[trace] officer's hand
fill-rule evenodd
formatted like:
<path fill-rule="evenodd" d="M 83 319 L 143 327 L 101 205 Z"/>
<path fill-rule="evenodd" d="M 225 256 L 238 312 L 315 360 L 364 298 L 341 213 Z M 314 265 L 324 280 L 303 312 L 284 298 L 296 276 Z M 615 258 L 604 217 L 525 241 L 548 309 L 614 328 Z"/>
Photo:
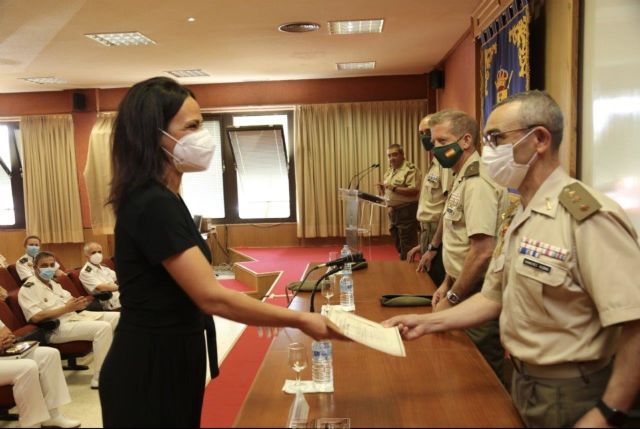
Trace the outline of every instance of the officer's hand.
<path fill-rule="evenodd" d="M 426 323 L 424 323 L 421 316 L 416 314 L 411 314 L 407 315 L 401 315 L 393 317 L 382 322 L 382 325 L 386 327 L 391 327 L 398 326 L 400 333 L 405 340 L 412 340 L 418 338 L 426 333 Z"/>
<path fill-rule="evenodd" d="M 432 261 L 436 254 L 436 251 L 431 251 L 425 252 L 422 256 L 419 263 L 416 271 L 421 272 L 425 272 L 429 270 L 430 270 Z"/>
<path fill-rule="evenodd" d="M 415 256 L 419 254 L 420 250 L 420 246 L 418 245 L 411 249 L 407 254 L 407 261 L 410 262 L 414 262 L 414 260 Z"/>
<path fill-rule="evenodd" d="M 432 308 L 435 310 L 438 303 L 442 300 L 446 300 L 445 296 L 448 290 L 448 284 L 445 279 L 445 281 L 438 288 L 432 297 Z"/>
<path fill-rule="evenodd" d="M 575 423 L 574 427 L 579 428 L 601 428 L 612 427 L 607 422 L 601 412 L 595 408 L 592 408 Z"/>
<path fill-rule="evenodd" d="M 15 337 L 12 332 L 7 330 L 7 332 L 0 334 L 0 350 L 4 350 L 9 347 L 15 343 Z"/>
<path fill-rule="evenodd" d="M 442 299 L 440 299 L 434 310 L 434 312 L 442 311 L 452 307 L 452 305 L 449 301 L 448 299 L 444 298 Z"/>
<path fill-rule="evenodd" d="M 79 297 L 75 298 L 71 298 L 65 305 L 65 306 L 68 311 L 67 312 L 77 311 L 82 310 L 87 307 L 86 306 L 86 300 L 82 297 Z"/>

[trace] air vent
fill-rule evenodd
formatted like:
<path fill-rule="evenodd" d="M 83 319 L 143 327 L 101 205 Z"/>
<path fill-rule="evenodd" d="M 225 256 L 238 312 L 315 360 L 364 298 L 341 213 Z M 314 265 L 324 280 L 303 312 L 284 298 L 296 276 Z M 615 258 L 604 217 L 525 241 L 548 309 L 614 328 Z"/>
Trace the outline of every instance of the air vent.
<path fill-rule="evenodd" d="M 278 28 L 280 31 L 292 33 L 300 33 L 316 31 L 320 28 L 320 24 L 309 22 L 295 22 L 293 23 L 281 24 Z"/>

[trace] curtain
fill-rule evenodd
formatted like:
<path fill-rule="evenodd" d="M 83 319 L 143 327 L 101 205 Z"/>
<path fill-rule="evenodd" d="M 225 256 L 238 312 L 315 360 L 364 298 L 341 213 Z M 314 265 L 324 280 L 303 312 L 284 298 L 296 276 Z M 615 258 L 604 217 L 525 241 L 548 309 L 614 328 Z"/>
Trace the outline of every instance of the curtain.
<path fill-rule="evenodd" d="M 100 113 L 90 135 L 87 162 L 83 173 L 87 188 L 91 217 L 91 223 L 94 234 L 114 234 L 115 217 L 111 206 L 106 204 L 109 196 L 112 177 L 111 150 L 111 134 L 117 113 Z"/>
<path fill-rule="evenodd" d="M 298 221 L 297 234 L 299 238 L 345 236 L 345 217 L 343 203 L 338 200 L 338 188 L 348 188 L 349 181 L 354 175 L 374 163 L 380 163 L 380 168 L 374 170 L 360 181 L 360 190 L 376 195 L 376 184 L 382 181 L 383 174 L 388 165 L 386 154 L 388 145 L 395 143 L 403 146 L 406 159 L 417 165 L 422 173 L 426 171 L 426 160 L 418 140 L 418 124 L 427 113 L 427 100 L 402 101 L 308 105 L 297 106 L 294 119 L 297 216 Z M 377 236 L 388 232 L 387 209 L 374 207 L 371 235 Z"/>
<path fill-rule="evenodd" d="M 75 153 L 73 124 L 71 115 L 47 115 L 45 116 L 28 116 L 21 118 L 20 123 L 24 156 L 24 184 L 27 233 L 38 235 L 46 243 L 83 242 L 83 234 Z"/>
<path fill-rule="evenodd" d="M 530 66 L 529 33 L 530 14 L 527 0 L 514 0 L 512 4 L 494 21 L 485 29 L 481 32 L 480 37 L 482 45 L 481 54 L 481 80 L 483 123 L 485 123 L 494 105 L 511 95 L 529 90 L 530 86 Z"/>

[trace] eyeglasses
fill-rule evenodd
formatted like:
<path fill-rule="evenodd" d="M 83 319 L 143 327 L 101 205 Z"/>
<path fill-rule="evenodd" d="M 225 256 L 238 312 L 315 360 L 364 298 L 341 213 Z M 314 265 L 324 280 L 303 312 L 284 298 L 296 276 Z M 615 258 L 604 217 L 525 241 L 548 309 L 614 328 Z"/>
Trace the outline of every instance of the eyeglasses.
<path fill-rule="evenodd" d="M 529 130 L 535 127 L 544 126 L 540 124 L 536 124 L 525 127 L 506 131 L 499 132 L 501 131 L 494 131 L 487 133 L 482 134 L 482 141 L 484 145 L 487 145 L 495 149 L 498 146 L 497 141 L 498 138 L 503 136 L 506 134 L 514 132 L 521 131 Z"/>

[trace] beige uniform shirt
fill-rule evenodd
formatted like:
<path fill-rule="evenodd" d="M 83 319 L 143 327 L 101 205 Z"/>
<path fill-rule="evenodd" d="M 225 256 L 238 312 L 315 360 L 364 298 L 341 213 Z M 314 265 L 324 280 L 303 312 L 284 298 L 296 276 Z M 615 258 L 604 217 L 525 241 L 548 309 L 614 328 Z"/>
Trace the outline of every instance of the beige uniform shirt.
<path fill-rule="evenodd" d="M 3 268 L 7 268 L 8 264 L 6 258 L 2 255 L 0 253 L 0 267 Z"/>
<path fill-rule="evenodd" d="M 481 163 L 479 154 L 475 151 L 467 160 L 455 178 L 449 195 L 445 204 L 443 230 L 443 264 L 447 274 L 455 278 L 459 277 L 467 254 L 470 248 L 470 237 L 476 234 L 482 234 L 495 237 L 500 223 L 499 219 L 508 206 L 508 197 L 506 188 L 498 185 L 488 177 Z M 467 169 L 478 169 L 479 173 L 469 177 Z"/>
<path fill-rule="evenodd" d="M 420 222 L 438 222 L 443 212 L 447 196 L 451 189 L 453 182 L 453 173 L 452 169 L 442 167 L 434 157 L 430 168 L 422 183 L 417 214 L 417 220 Z"/>
<path fill-rule="evenodd" d="M 117 283 L 116 272 L 103 265 L 97 266 L 87 261 L 80 271 L 79 278 L 85 289 L 92 295 L 100 291 L 95 288 L 102 284 Z M 111 293 L 113 297 L 106 301 L 100 301 L 103 309 L 110 310 L 120 308 L 119 295 L 118 290 Z"/>
<path fill-rule="evenodd" d="M 520 205 L 499 243 L 487 273 L 482 292 L 485 297 L 501 303 L 500 330 L 503 345 L 512 355 L 529 364 L 543 365 L 608 358 L 614 354 L 620 330 L 615 324 L 640 319 L 640 279 L 635 270 L 640 264 L 640 248 L 635 230 L 622 208 L 604 195 L 585 186 L 586 192 L 570 194 L 565 186 L 576 182 L 559 167 L 546 180 L 525 209 Z M 577 205 L 577 213 L 585 212 L 599 203 L 602 207 L 586 219 L 579 221 L 558 201 L 562 193 L 567 193 Z"/>
<path fill-rule="evenodd" d="M 410 187 L 417 188 L 417 184 L 420 182 L 421 174 L 418 168 L 413 164 L 406 160 L 398 169 L 389 168 L 385 173 L 383 179 L 383 183 L 401 187 Z M 385 197 L 388 197 L 388 206 L 397 206 L 406 204 L 406 203 L 418 201 L 419 195 L 407 196 L 394 192 L 390 189 L 385 189 Z"/>

